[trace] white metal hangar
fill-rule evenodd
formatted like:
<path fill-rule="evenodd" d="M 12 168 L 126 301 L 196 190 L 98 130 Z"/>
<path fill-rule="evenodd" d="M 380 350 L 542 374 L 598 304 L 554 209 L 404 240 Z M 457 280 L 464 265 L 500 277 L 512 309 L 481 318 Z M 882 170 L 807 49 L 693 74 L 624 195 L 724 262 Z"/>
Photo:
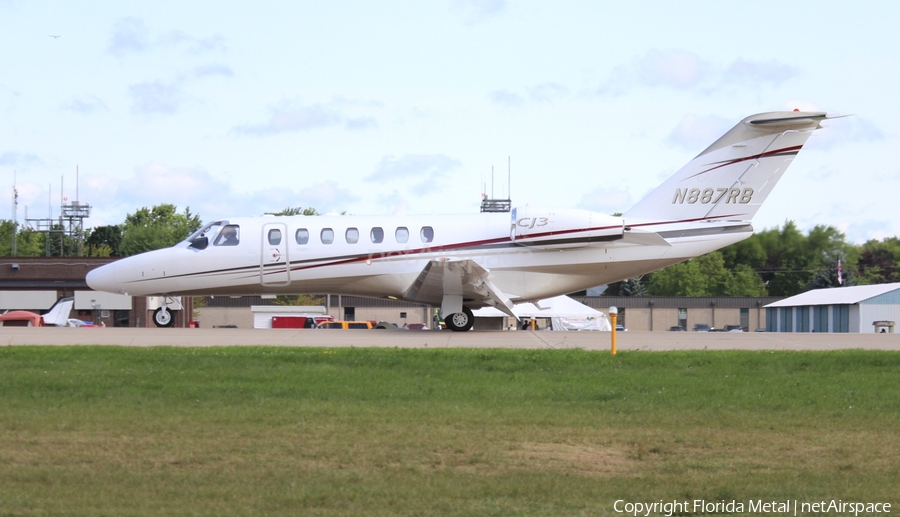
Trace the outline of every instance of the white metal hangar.
<path fill-rule="evenodd" d="M 770 332 L 821 332 L 850 333 L 894 333 L 896 322 L 900 321 L 900 283 L 871 285 L 813 290 L 766 305 L 766 330 Z"/>

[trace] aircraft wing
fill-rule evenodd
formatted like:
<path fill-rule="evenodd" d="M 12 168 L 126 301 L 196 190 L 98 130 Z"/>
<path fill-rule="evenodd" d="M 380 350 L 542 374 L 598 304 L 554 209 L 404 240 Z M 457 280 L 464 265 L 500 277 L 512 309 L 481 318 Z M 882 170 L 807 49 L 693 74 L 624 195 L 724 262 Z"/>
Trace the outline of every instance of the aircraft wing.
<path fill-rule="evenodd" d="M 513 317 L 517 318 L 512 309 L 514 305 L 506 294 L 500 291 L 490 280 L 490 272 L 471 259 L 434 259 L 428 262 L 412 285 L 404 292 L 403 299 L 433 305 L 441 304 L 441 315 L 447 315 L 462 312 L 463 301 L 470 302 L 480 306 L 487 305 L 492 306 Z"/>

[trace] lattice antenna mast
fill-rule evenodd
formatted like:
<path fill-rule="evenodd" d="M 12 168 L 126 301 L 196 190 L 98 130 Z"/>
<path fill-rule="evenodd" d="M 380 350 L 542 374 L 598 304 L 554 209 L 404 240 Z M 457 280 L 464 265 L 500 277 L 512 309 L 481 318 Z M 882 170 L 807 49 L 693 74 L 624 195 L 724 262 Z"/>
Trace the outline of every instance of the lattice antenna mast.
<path fill-rule="evenodd" d="M 489 199 L 485 193 L 483 196 L 481 206 L 481 213 L 494 213 L 511 212 L 511 206 L 510 190 L 511 180 L 511 159 L 508 157 L 508 165 L 509 169 L 508 176 L 508 193 L 506 199 L 498 199 L 494 197 L 494 169 L 492 165 L 491 179 L 492 181 L 491 196 Z"/>
<path fill-rule="evenodd" d="M 11 254 L 13 257 L 17 256 L 17 229 L 18 225 L 17 218 L 18 196 L 17 185 L 17 172 L 14 170 L 13 198 L 12 221 L 13 228 L 12 231 Z"/>
<path fill-rule="evenodd" d="M 54 220 L 52 213 L 52 185 L 50 185 L 50 191 L 48 195 L 48 219 L 28 219 L 26 214 L 26 222 L 37 231 L 48 234 L 45 240 L 47 244 L 46 250 L 47 256 L 50 256 L 50 243 L 53 236 L 58 233 L 60 237 L 60 257 L 65 254 L 65 241 L 67 237 L 75 241 L 77 248 L 77 256 L 83 256 L 84 219 L 90 217 L 91 205 L 83 204 L 78 200 L 79 169 L 76 165 L 76 200 L 68 203 L 63 191 L 63 179 L 61 176 L 60 207 L 60 213 L 58 219 Z"/>

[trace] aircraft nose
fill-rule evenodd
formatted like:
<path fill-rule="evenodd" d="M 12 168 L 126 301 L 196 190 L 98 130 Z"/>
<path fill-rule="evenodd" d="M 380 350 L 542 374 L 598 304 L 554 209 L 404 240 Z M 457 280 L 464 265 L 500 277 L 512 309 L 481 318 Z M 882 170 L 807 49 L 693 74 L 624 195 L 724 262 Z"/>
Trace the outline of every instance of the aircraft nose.
<path fill-rule="evenodd" d="M 115 293 L 119 293 L 120 289 L 116 281 L 115 275 L 116 263 L 111 263 L 89 271 L 86 277 L 86 281 L 89 287 L 94 290 Z"/>

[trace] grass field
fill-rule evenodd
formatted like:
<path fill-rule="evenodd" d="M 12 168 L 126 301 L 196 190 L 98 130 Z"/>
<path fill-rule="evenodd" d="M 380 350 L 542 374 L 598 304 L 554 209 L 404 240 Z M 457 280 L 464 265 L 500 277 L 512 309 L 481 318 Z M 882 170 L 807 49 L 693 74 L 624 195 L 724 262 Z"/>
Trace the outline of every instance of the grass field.
<path fill-rule="evenodd" d="M 891 352 L 630 352 L 618 354 L 562 350 L 224 348 L 0 347 L 0 515 L 561 515 L 615 515 L 613 501 L 719 500 L 880 501 L 900 505 L 900 354 Z"/>

